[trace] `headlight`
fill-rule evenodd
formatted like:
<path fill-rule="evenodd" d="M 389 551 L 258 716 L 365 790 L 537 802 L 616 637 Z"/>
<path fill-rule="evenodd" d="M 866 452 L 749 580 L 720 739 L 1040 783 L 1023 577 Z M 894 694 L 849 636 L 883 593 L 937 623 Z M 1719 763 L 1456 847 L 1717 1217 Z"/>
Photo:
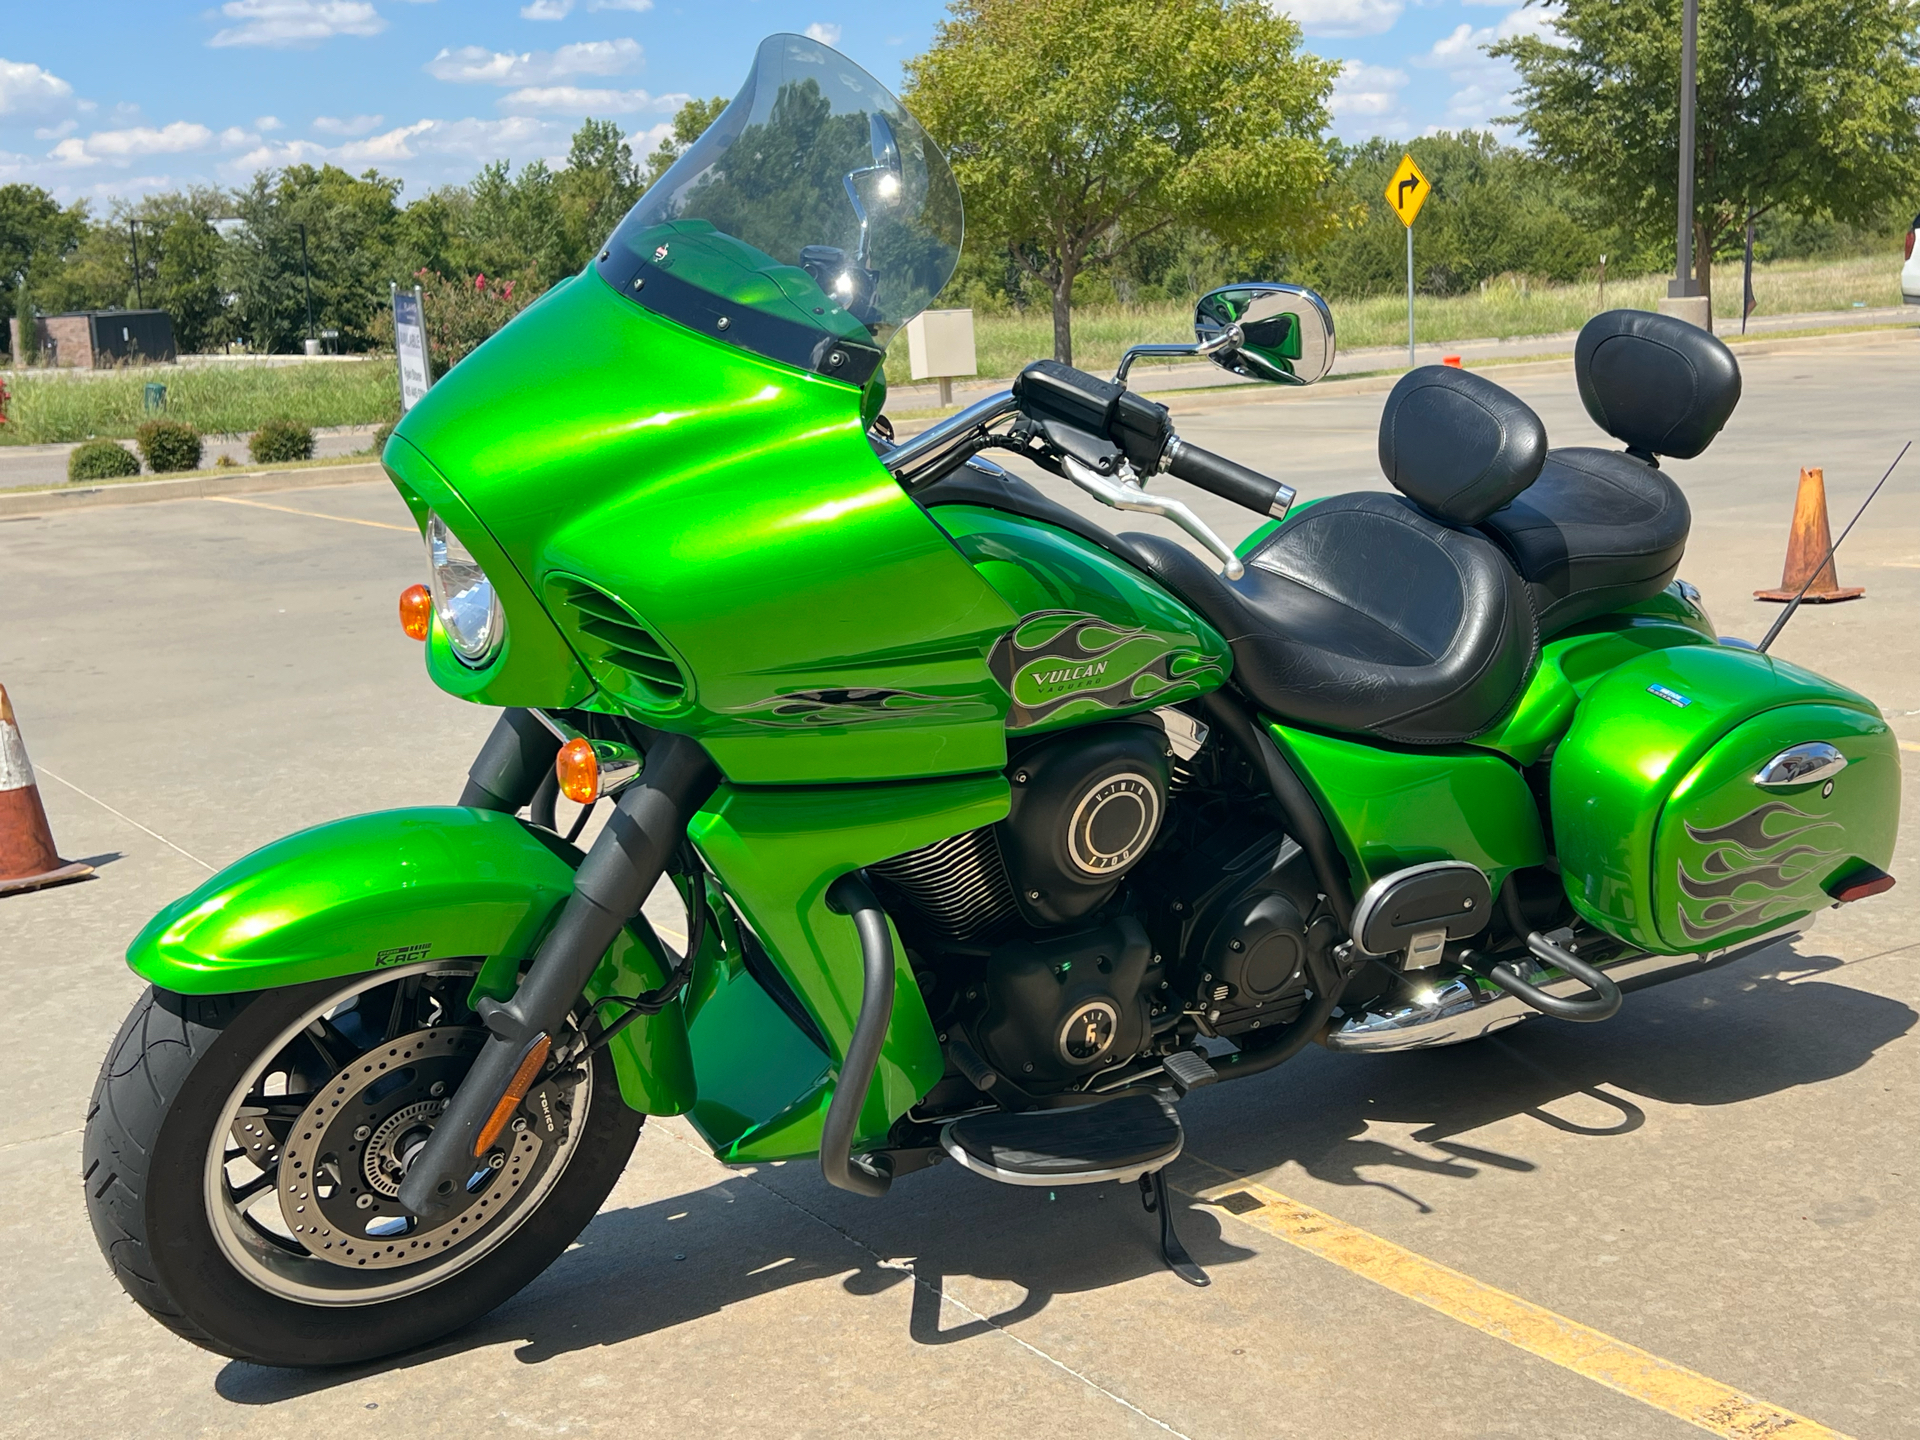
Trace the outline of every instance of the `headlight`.
<path fill-rule="evenodd" d="M 430 566 L 430 587 L 436 612 L 454 653 L 465 663 L 477 668 L 490 662 L 498 652 L 504 637 L 504 618 L 494 588 L 473 556 L 437 514 L 429 512 L 426 535 Z"/>

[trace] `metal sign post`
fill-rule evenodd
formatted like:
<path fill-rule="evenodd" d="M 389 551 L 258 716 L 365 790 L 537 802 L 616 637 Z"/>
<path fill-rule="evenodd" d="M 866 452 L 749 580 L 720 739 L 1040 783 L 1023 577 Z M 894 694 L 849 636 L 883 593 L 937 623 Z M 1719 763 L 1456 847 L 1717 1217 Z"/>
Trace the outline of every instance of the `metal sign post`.
<path fill-rule="evenodd" d="M 1407 248 L 1408 359 L 1409 369 L 1415 365 L 1415 292 L 1412 227 L 1431 190 L 1430 183 L 1409 154 L 1404 154 L 1385 191 L 1385 199 L 1406 228 Z"/>
<path fill-rule="evenodd" d="M 432 377 L 424 324 L 423 296 L 420 287 L 415 286 L 410 294 L 402 294 L 390 282 L 390 294 L 394 324 L 395 346 L 400 382 L 401 410 L 403 415 L 426 394 L 432 383 Z"/>

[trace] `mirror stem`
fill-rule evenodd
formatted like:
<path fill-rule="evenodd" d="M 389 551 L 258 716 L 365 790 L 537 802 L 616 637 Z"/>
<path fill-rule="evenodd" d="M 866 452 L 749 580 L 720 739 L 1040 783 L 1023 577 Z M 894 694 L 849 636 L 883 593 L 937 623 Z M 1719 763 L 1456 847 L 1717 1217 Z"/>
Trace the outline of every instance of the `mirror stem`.
<path fill-rule="evenodd" d="M 1244 338 L 1239 326 L 1232 325 L 1208 339 L 1194 343 L 1162 344 L 1144 344 L 1131 347 L 1123 354 L 1114 377 L 1114 383 L 1124 385 L 1134 359 L 1144 357 L 1178 358 L 1207 357 L 1219 351 L 1238 346 Z"/>

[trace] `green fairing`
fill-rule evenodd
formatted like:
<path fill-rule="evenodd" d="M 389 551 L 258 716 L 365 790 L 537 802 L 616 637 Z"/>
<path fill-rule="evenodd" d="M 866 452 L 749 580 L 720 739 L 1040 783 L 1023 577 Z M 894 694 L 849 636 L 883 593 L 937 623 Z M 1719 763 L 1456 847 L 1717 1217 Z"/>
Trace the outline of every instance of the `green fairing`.
<path fill-rule="evenodd" d="M 1804 669 L 1749 650 L 1703 644 L 1648 653 L 1607 672 L 1588 692 L 1551 765 L 1551 805 L 1556 850 L 1569 899 L 1584 919 L 1624 940 L 1661 953 L 1684 953 L 1762 933 L 1824 902 L 1816 893 L 1838 868 L 1857 860 L 1881 866 L 1890 863 L 1900 773 L 1892 737 L 1870 701 Z M 1687 835 L 1685 824 L 1711 831 L 1775 800 L 1845 824 L 1845 852 L 1824 840 L 1794 861 L 1794 883 L 1770 892 L 1760 885 L 1710 900 L 1748 902 L 1726 912 L 1683 904 L 1676 885 L 1682 864 L 1697 883 L 1745 867 L 1731 849 Z M 1770 792 L 1751 785 L 1752 775 L 1777 751 L 1808 740 L 1827 740 L 1849 758 L 1830 805 L 1818 793 Z M 1753 840 L 1751 862 L 1783 859 L 1771 841 L 1793 827 L 1777 822 Z M 1749 923 L 1733 924 L 1753 904 L 1761 908 Z"/>
<path fill-rule="evenodd" d="M 476 958 L 486 961 L 476 991 L 502 998 L 571 889 L 580 852 L 516 819 L 492 812 L 446 807 L 386 811 L 340 820 L 295 833 L 247 855 L 153 917 L 126 954 L 131 969 L 160 988 L 186 994 L 241 993 L 394 968 L 430 959 Z M 682 1017 L 671 1009 L 635 1023 L 611 1047 L 623 1097 L 646 1113 L 679 1113 L 693 1102 L 693 1076 Z M 643 920 L 616 941 L 594 976 L 587 996 L 639 993 L 664 981 L 658 944 Z"/>
<path fill-rule="evenodd" d="M 1406 866 L 1442 859 L 1466 860 L 1485 870 L 1496 889 L 1511 871 L 1543 864 L 1548 855 L 1538 807 L 1518 768 L 1502 757 L 1459 747 L 1399 749 L 1268 721 L 1268 728 L 1283 754 L 1315 795 L 1354 877 L 1355 898 L 1373 881 Z"/>
<path fill-rule="evenodd" d="M 851 1037 L 863 990 L 859 942 L 852 920 L 827 908 L 825 892 L 834 879 L 852 870 L 1000 820 L 1008 814 L 1010 789 L 1003 774 L 933 782 L 787 791 L 725 786 L 696 818 L 689 832 L 721 883 L 833 1050 L 825 1058 L 748 975 L 729 975 L 701 1010 L 690 1034 L 701 1095 L 691 1117 L 722 1159 L 743 1162 L 814 1154 L 832 1089 L 831 1074 Z M 859 1124 L 857 1144 L 878 1145 L 891 1125 L 941 1077 L 945 1061 L 903 947 L 895 936 L 896 992 L 892 1021 Z"/>
<path fill-rule="evenodd" d="M 1477 747 L 1499 751 L 1523 765 L 1535 764 L 1566 731 L 1581 699 L 1607 671 L 1651 651 L 1716 643 L 1704 616 L 1672 586 L 1664 593 L 1631 609 L 1597 619 L 1547 641 L 1542 648 L 1542 659 L 1519 701 L 1499 724 L 1470 742 Z"/>
<path fill-rule="evenodd" d="M 995 646 L 989 665 L 1012 699 L 1007 728 L 1018 733 L 1046 731 L 1189 700 L 1223 684 L 1232 661 L 1226 642 L 1187 607 L 1137 571 L 1081 537 L 1041 522 L 984 507 L 952 505 L 937 507 L 932 514 L 982 576 L 1023 619 Z"/>
<path fill-rule="evenodd" d="M 499 587 L 507 622 L 503 656 L 482 672 L 465 671 L 443 644 L 428 646 L 435 683 L 480 703 L 602 708 L 697 737 L 737 784 L 846 782 L 994 770 L 1004 765 L 1006 695 L 987 667 L 989 650 L 1018 619 L 879 464 L 862 430 L 860 389 L 797 371 L 652 315 L 589 273 L 521 315 L 462 362 L 407 414 L 387 452 L 390 474 L 417 511 L 441 507 Z M 914 703 L 792 723 L 791 705 L 842 694 L 899 693 Z"/>

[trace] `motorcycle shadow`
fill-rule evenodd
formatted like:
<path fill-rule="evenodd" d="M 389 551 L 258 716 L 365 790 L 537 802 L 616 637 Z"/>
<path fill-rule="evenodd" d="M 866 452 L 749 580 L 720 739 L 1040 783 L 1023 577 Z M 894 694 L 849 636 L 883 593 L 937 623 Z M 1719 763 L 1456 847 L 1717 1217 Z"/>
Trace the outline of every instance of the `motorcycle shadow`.
<path fill-rule="evenodd" d="M 849 1196 L 828 1187 L 811 1161 L 732 1174 L 716 1183 L 601 1212 L 572 1248 L 521 1294 L 473 1326 L 431 1346 L 379 1362 L 334 1370 L 288 1371 L 230 1361 L 215 1378 L 216 1393 L 235 1404 L 266 1405 L 508 1344 L 524 1364 L 647 1338 L 797 1287 L 835 1279 L 853 1307 L 825 1298 L 801 1302 L 810 1310 L 836 1309 L 842 1324 L 880 1345 L 896 1342 L 902 1327 L 915 1345 L 938 1346 L 970 1341 L 1036 1316 L 1062 1295 L 1101 1291 L 1146 1277 L 1162 1277 L 1170 1297 L 1192 1293 L 1166 1269 L 1159 1250 L 1158 1219 L 1144 1211 L 1136 1185 L 1106 1184 L 1050 1190 L 1002 1186 L 949 1164 L 902 1177 L 881 1202 Z M 1215 1272 L 1257 1253 L 1228 1241 L 1213 1213 L 1187 1209 L 1175 1196 L 1180 1236 L 1197 1262 Z M 649 1162 L 677 1168 L 691 1152 L 676 1140 L 649 1133 L 631 1163 L 644 1182 Z M 877 1308 L 869 1302 L 907 1287 Z"/>
<path fill-rule="evenodd" d="M 1640 1099 L 1667 1106 L 1705 1107 L 1734 1105 L 1835 1079 L 1864 1066 L 1880 1048 L 1910 1031 L 1920 1015 L 1901 1001 L 1815 977 L 1841 969 L 1845 962 L 1780 944 L 1724 968 L 1629 994 L 1622 1012 L 1609 1022 L 1586 1026 L 1539 1018 L 1466 1045 L 1375 1056 L 1344 1055 L 1312 1049 L 1270 1076 L 1198 1093 L 1183 1108 L 1189 1131 L 1188 1153 L 1246 1176 L 1293 1164 L 1325 1184 L 1386 1189 L 1422 1214 L 1434 1208 L 1410 1190 L 1419 1177 L 1469 1181 L 1489 1168 L 1522 1173 L 1536 1170 L 1534 1161 L 1459 1142 L 1456 1138 L 1517 1117 L 1528 1117 L 1565 1134 L 1598 1139 L 1633 1133 L 1647 1121 Z M 1373 1126 L 1412 1127 L 1406 1138 L 1434 1153 L 1423 1154 L 1366 1132 Z"/>
<path fill-rule="evenodd" d="M 517 1297 L 475 1325 L 431 1347 L 371 1365 L 332 1371 L 273 1371 L 233 1361 L 218 1374 L 216 1391 L 237 1404 L 267 1404 L 509 1343 L 523 1364 L 660 1334 L 782 1290 L 836 1278 L 850 1297 L 878 1297 L 904 1284 L 907 1337 L 928 1347 L 965 1342 L 1036 1316 L 1056 1299 L 1160 1276 L 1171 1296 L 1189 1294 L 1162 1266 L 1156 1219 L 1143 1212 L 1135 1187 L 1108 1184 L 1051 1190 L 999 1186 L 949 1164 L 901 1178 L 882 1202 L 832 1191 L 809 1162 L 761 1168 L 600 1214 L 572 1249 Z M 1536 1163 L 1453 1138 L 1525 1115 L 1572 1135 L 1602 1139 L 1639 1129 L 1646 1114 L 1631 1096 L 1673 1106 L 1729 1106 L 1853 1072 L 1920 1018 L 1902 1002 L 1815 978 L 1843 962 L 1777 947 L 1728 967 L 1633 995 L 1617 1020 L 1587 1027 L 1539 1019 L 1467 1046 L 1386 1056 L 1354 1057 L 1312 1049 L 1271 1075 L 1196 1092 L 1182 1107 L 1190 1138 L 1174 1177 L 1190 1190 L 1295 1165 L 1327 1184 L 1386 1188 L 1423 1212 L 1433 1208 L 1405 1188 L 1368 1172 L 1469 1182 L 1489 1169 L 1533 1173 Z M 1197 1262 L 1214 1272 L 1257 1255 L 1224 1235 L 1217 1213 L 1175 1196 L 1180 1235 Z M 633 1164 L 685 1168 L 694 1154 L 684 1143 L 649 1130 Z M 1580 1095 L 1609 1106 L 1604 1124 L 1569 1120 L 1550 1109 Z M 884 1341 L 901 1322 L 899 1303 L 847 1322 Z M 1426 1155 L 1365 1133 L 1374 1122 L 1407 1127 Z"/>

